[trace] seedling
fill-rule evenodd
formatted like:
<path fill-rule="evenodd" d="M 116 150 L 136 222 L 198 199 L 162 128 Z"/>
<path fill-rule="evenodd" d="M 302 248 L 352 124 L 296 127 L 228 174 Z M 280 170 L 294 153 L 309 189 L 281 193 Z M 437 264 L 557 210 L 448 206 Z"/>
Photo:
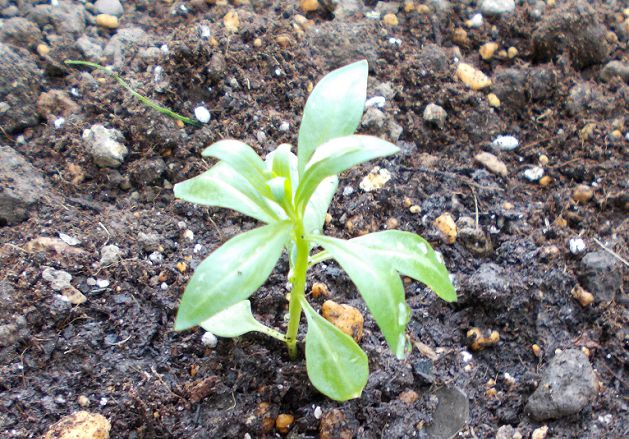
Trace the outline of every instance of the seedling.
<path fill-rule="evenodd" d="M 360 396 L 368 378 L 368 359 L 356 342 L 318 314 L 305 298 L 306 275 L 309 267 L 332 258 L 345 270 L 360 292 L 391 350 L 401 360 L 409 350 L 405 330 L 411 314 L 406 302 L 400 275 L 411 277 L 426 284 L 446 301 L 456 301 L 456 294 L 444 264 L 426 241 L 416 234 L 394 230 L 378 232 L 348 240 L 325 236 L 322 231 L 327 210 L 338 185 L 338 174 L 360 163 L 399 152 L 395 145 L 376 137 L 353 134 L 361 119 L 365 102 L 368 70 L 366 61 L 361 61 L 328 73 L 315 87 L 306 104 L 299 132 L 297 157 L 292 153 L 290 144 L 280 145 L 263 160 L 245 143 L 235 140 L 222 140 L 205 149 L 201 155 L 220 160 L 212 168 L 198 176 L 175 185 L 175 196 L 194 203 L 233 209 L 267 224 L 231 238 L 211 254 L 197 268 L 184 291 L 175 324 L 176 331 L 199 325 L 218 336 L 235 337 L 251 331 L 261 332 L 286 343 L 290 359 L 297 358 L 297 337 L 302 309 L 306 317 L 305 353 L 308 376 L 318 390 L 332 399 L 343 401 Z M 248 298 L 266 281 L 284 250 L 288 252 L 290 269 L 287 277 L 291 284 L 287 332 L 283 334 L 258 322 L 253 316 Z M 316 247 L 323 250 L 310 255 Z"/>
<path fill-rule="evenodd" d="M 173 119 L 181 121 L 185 123 L 198 126 L 200 124 L 196 121 L 173 111 L 165 107 L 161 106 L 155 102 L 133 90 L 120 76 L 103 66 L 93 62 L 74 60 L 65 60 L 65 65 L 84 66 L 94 68 L 106 74 L 115 80 L 124 88 L 128 91 L 137 99 L 146 106 L 155 110 Z"/>

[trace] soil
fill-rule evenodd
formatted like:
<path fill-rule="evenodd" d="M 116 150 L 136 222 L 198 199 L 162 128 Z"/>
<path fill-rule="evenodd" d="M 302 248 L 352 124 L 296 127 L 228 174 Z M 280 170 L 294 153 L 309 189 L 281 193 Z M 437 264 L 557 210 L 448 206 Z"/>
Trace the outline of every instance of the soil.
<path fill-rule="evenodd" d="M 493 438 L 501 425 L 513 425 L 527 438 L 535 428 L 546 425 L 552 438 L 627 438 L 628 301 L 622 284 L 614 299 L 583 307 L 570 294 L 582 274 L 581 257 L 604 246 L 619 258 L 627 255 L 627 85 L 619 76 L 603 82 L 599 76 L 604 64 L 586 36 L 583 60 L 577 48 L 561 49 L 550 58 L 535 52 L 535 42 L 544 38 L 545 15 L 578 13 L 546 6 L 540 19 L 533 18 L 534 2 L 517 2 L 515 14 L 488 18 L 480 29 L 464 26 L 477 8 L 473 2 L 453 2 L 449 13 L 406 12 L 393 6 L 400 23 L 395 28 L 359 13 L 341 19 L 322 9 L 307 14 L 332 42 L 323 42 L 311 29 L 304 38 L 292 27 L 298 2 L 253 1 L 235 5 L 210 5 L 205 2 L 126 2 L 121 27 L 140 26 L 150 35 L 150 47 L 168 46 L 168 54 L 161 54 L 162 80 L 155 84 L 154 62 L 140 56 L 140 48 L 130 47 L 119 74 L 140 92 L 183 115 L 193 115 L 196 105 L 205 104 L 213 117 L 207 125 L 179 128 L 172 120 L 142 105 L 110 79 L 95 82 L 77 69 L 65 69 L 60 60 L 81 57 L 73 45 L 53 41 L 50 55 L 28 54 L 43 72 L 38 91 L 77 89 L 72 99 L 81 107 L 57 130 L 50 118 L 25 129 L 5 130 L 1 143 L 12 146 L 43 174 L 48 190 L 24 223 L 1 227 L 0 279 L 3 302 L 2 319 L 23 318 L 16 341 L 0 348 L 0 429 L 4 438 L 38 437 L 60 418 L 80 409 L 79 396 L 87 396 L 90 409 L 110 419 L 113 438 L 231 438 L 280 436 L 273 423 L 280 412 L 295 416 L 287 437 L 327 437 L 390 438 L 424 437 L 436 410 L 438 389 L 459 387 L 469 398 L 469 417 L 458 438 Z M 210 165 L 199 153 L 213 142 L 226 137 L 244 140 L 264 156 L 280 143 L 295 144 L 301 113 L 311 84 L 333 68 L 364 57 L 370 60 L 369 98 L 391 89 L 382 112 L 404 130 L 396 141 L 403 153 L 344 172 L 325 232 L 342 239 L 385 228 L 392 217 L 400 229 L 419 233 L 441 252 L 456 282 L 459 299 L 455 304 L 444 303 L 420 283 L 406 282 L 407 298 L 414 314 L 407 331 L 417 348 L 402 362 L 393 357 L 349 278 L 334 263 L 317 265 L 308 281 L 326 283 L 336 301 L 357 307 L 365 314 L 365 334 L 360 344 L 369 357 L 370 379 L 362 397 L 341 404 L 325 398 L 308 383 L 304 361 L 289 362 L 284 345 L 255 333 L 205 348 L 200 329 L 178 333 L 172 330 L 177 304 L 190 275 L 205 256 L 230 237 L 257 224 L 232 211 L 201 207 L 173 199 L 172 184 L 199 174 Z M 578 414 L 539 424 L 523 410 L 554 350 L 574 348 L 586 350 L 599 382 L 598 396 Z M 130 152 L 118 171 L 95 166 L 81 139 L 82 131 L 97 122 L 121 131 Z M 287 259 L 284 255 L 268 282 L 251 298 L 255 315 L 270 326 L 285 328 Z M 605 60 L 628 60 L 621 2 L 592 1 L 594 20 L 618 37 L 606 40 Z M 77 306 L 61 301 L 41 274 L 45 267 L 68 271 L 87 301 Z M 492 89 L 473 91 L 455 78 L 455 58 L 479 67 L 495 81 Z M 500 342 L 471 354 L 466 332 L 474 327 L 500 333 Z M 460 221 L 456 243 L 446 245 L 432 221 L 447 211 Z M 38 237 L 57 237 L 62 232 L 82 241 L 69 249 L 35 249 L 26 244 Z M 358 184 L 376 164 L 394 175 L 383 189 L 366 193 Z M 497 155 L 510 170 L 505 178 L 491 174 L 473 159 L 484 149 Z M 519 50 L 517 57 L 479 58 L 478 47 L 491 40 Z M 423 110 L 430 102 L 442 106 L 448 113 L 443 129 L 423 121 Z M 520 144 L 515 151 L 493 151 L 489 144 L 501 134 L 516 136 Z M 121 248 L 121 259 L 104 267 L 99 263 L 101 247 L 113 244 Z M 590 184 L 595 194 L 589 202 L 575 203 L 570 197 L 577 184 Z M 240 31 L 231 34 L 223 27 L 223 16 L 234 7 L 240 16 Z M 528 181 L 522 172 L 540 164 L 540 157 L 549 182 Z M 568 242 L 580 236 L 586 244 L 585 252 L 571 253 Z M 457 46 L 453 40 L 456 28 L 467 29 L 467 41 Z M 489 106 L 486 95 L 493 90 L 503 102 L 499 109 Z M 157 234 L 155 249 L 138 239 L 140 233 Z M 199 37 L 200 24 L 210 26 L 212 42 Z M 358 131 L 391 137 L 396 134 L 369 127 Z M 115 33 L 89 27 L 104 42 Z M 405 197 L 421 207 L 421 213 L 410 213 Z M 91 286 L 91 278 L 109 280 L 107 286 Z M 290 37 L 286 48 L 276 42 L 278 34 Z M 172 14 L 184 3 L 188 13 Z M 164 260 L 149 257 L 157 248 Z M 318 309 L 325 299 L 311 299 Z M 314 416 L 319 406 L 324 420 Z"/>

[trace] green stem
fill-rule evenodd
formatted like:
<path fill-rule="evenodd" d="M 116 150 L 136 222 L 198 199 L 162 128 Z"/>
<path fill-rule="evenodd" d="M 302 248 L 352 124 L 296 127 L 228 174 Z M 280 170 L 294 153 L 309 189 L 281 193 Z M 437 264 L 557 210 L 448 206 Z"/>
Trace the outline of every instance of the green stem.
<path fill-rule="evenodd" d="M 295 241 L 297 249 L 297 253 L 294 270 L 293 283 L 289 305 L 289 322 L 286 337 L 286 341 L 289 357 L 292 361 L 297 358 L 297 336 L 301 315 L 302 308 L 301 303 L 305 295 L 306 277 L 308 266 L 308 262 L 309 248 L 308 241 L 304 239 L 304 229 L 302 220 L 298 218 L 295 230 Z"/>
<path fill-rule="evenodd" d="M 102 71 L 115 80 L 124 88 L 145 105 L 169 117 L 193 125 L 198 126 L 201 124 L 194 120 L 179 114 L 167 108 L 163 107 L 146 97 L 138 93 L 134 90 L 118 75 L 105 67 L 95 63 L 85 61 L 71 60 L 64 60 L 65 64 L 70 65 L 75 65 L 91 67 Z"/>

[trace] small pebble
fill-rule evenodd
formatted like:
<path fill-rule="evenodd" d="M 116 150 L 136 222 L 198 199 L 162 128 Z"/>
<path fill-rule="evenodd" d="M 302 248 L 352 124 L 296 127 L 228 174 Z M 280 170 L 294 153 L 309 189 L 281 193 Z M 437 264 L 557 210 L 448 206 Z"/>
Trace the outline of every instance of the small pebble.
<path fill-rule="evenodd" d="M 314 410 L 314 415 L 315 419 L 320 419 L 322 415 L 322 410 L 320 406 L 317 406 Z"/>
<path fill-rule="evenodd" d="M 181 272 L 181 273 L 185 273 L 187 269 L 187 264 L 184 262 L 178 262 L 176 265 L 177 270 Z"/>
<path fill-rule="evenodd" d="M 430 7 L 424 4 L 419 4 L 418 6 L 417 4 L 416 10 L 419 14 L 426 15 L 430 14 L 431 12 Z"/>
<path fill-rule="evenodd" d="M 97 282 L 95 278 L 89 277 L 88 279 L 87 277 L 86 284 L 89 286 L 96 286 Z"/>
<path fill-rule="evenodd" d="M 184 239 L 190 241 L 194 240 L 194 232 L 191 230 L 188 229 L 184 231 L 183 235 Z"/>
<path fill-rule="evenodd" d="M 362 314 L 358 309 L 346 304 L 339 304 L 331 300 L 327 300 L 321 307 L 321 315 L 327 320 L 343 332 L 353 338 L 356 342 L 360 341 L 363 335 L 363 329 L 364 319 Z"/>
<path fill-rule="evenodd" d="M 41 56 L 45 56 L 50 52 L 50 48 L 45 44 L 38 44 L 36 48 L 37 53 Z"/>
<path fill-rule="evenodd" d="M 571 238 L 569 241 L 569 248 L 571 253 L 575 255 L 577 255 L 584 252 L 586 248 L 586 244 L 582 238 L 577 237 L 575 238 Z"/>
<path fill-rule="evenodd" d="M 499 46 L 496 42 L 490 42 L 485 44 L 480 47 L 479 52 L 483 60 L 490 60 Z"/>
<path fill-rule="evenodd" d="M 532 182 L 536 182 L 538 181 L 543 177 L 544 173 L 544 169 L 538 166 L 534 166 L 530 168 L 526 170 L 525 170 L 523 174 L 526 179 Z"/>
<path fill-rule="evenodd" d="M 396 15 L 392 13 L 387 13 L 383 18 L 383 23 L 388 26 L 397 26 L 399 23 L 398 19 Z"/>
<path fill-rule="evenodd" d="M 498 98 L 496 94 L 492 93 L 491 93 L 487 95 L 488 102 L 490 106 L 496 108 L 500 107 L 501 103 L 500 99 Z"/>
<path fill-rule="evenodd" d="M 211 31 L 208 25 L 201 25 L 199 28 L 199 34 L 202 39 L 207 40 L 211 37 Z"/>
<path fill-rule="evenodd" d="M 110 282 L 108 280 L 104 279 L 97 279 L 96 282 L 96 286 L 100 288 L 105 288 L 109 286 L 110 284 Z"/>
<path fill-rule="evenodd" d="M 592 188 L 586 185 L 581 184 L 576 187 L 573 191 L 572 196 L 571 196 L 574 201 L 578 203 L 584 204 L 590 201 L 593 197 L 593 192 Z"/>
<path fill-rule="evenodd" d="M 507 135 L 501 135 L 494 140 L 491 145 L 493 148 L 498 149 L 504 151 L 511 151 L 515 149 L 520 145 L 518 139 L 513 136 Z"/>
<path fill-rule="evenodd" d="M 392 179 L 391 173 L 386 169 L 377 166 L 372 169 L 368 175 L 361 180 L 359 186 L 363 191 L 368 192 L 374 191 L 383 188 L 388 181 Z"/>
<path fill-rule="evenodd" d="M 545 439 L 547 436 L 548 430 L 548 426 L 543 426 L 534 430 L 531 436 L 531 439 Z"/>
<path fill-rule="evenodd" d="M 411 205 L 409 209 L 410 213 L 417 214 L 421 212 L 421 207 L 418 205 Z"/>
<path fill-rule="evenodd" d="M 483 18 L 482 14 L 478 13 L 474 15 L 473 15 L 471 19 L 466 22 L 467 26 L 473 28 L 478 28 L 482 27 L 483 23 Z"/>
<path fill-rule="evenodd" d="M 65 123 L 65 118 L 61 117 L 60 117 L 56 119 L 55 119 L 53 123 L 53 124 L 56 130 L 62 128 Z"/>
<path fill-rule="evenodd" d="M 275 427 L 280 433 L 285 434 L 289 432 L 290 428 L 294 422 L 294 416 L 289 414 L 279 414 L 275 422 Z"/>
<path fill-rule="evenodd" d="M 97 25 L 109 29 L 117 29 L 119 26 L 119 22 L 118 18 L 112 15 L 106 14 L 100 14 L 96 16 L 95 21 Z"/>
<path fill-rule="evenodd" d="M 201 340 L 203 345 L 210 348 L 214 348 L 217 346 L 218 340 L 216 336 L 210 332 L 205 332 L 203 335 Z"/>
<path fill-rule="evenodd" d="M 512 59 L 516 57 L 518 55 L 518 51 L 517 48 L 513 47 L 509 47 L 508 51 L 507 49 L 507 54 L 508 58 Z"/>
<path fill-rule="evenodd" d="M 539 180 L 539 184 L 544 187 L 550 185 L 553 181 L 552 177 L 545 175 Z"/>
<path fill-rule="evenodd" d="M 204 124 L 209 122 L 211 117 L 210 112 L 203 106 L 199 106 L 194 109 L 194 113 L 196 118 L 199 122 L 204 123 Z"/>
<path fill-rule="evenodd" d="M 386 98 L 383 96 L 375 96 L 373 97 L 368 99 L 365 103 L 365 107 L 368 108 L 373 107 L 382 108 L 384 107 L 386 102 Z"/>
<path fill-rule="evenodd" d="M 287 132 L 290 130 L 290 126 L 289 122 L 285 121 L 281 123 L 279 127 L 279 131 L 283 132 Z"/>
<path fill-rule="evenodd" d="M 494 155 L 490 153 L 486 152 L 481 152 L 474 157 L 475 161 L 476 161 L 482 165 L 491 172 L 497 175 L 504 177 L 508 176 L 508 170 L 506 165 Z"/>
<path fill-rule="evenodd" d="M 440 106 L 433 103 L 429 103 L 425 108 L 423 115 L 423 119 L 428 122 L 434 124 L 440 128 L 443 128 L 445 121 L 447 117 L 447 111 Z"/>
<path fill-rule="evenodd" d="M 593 294 L 589 292 L 579 285 L 576 285 L 571 291 L 571 296 L 579 302 L 582 307 L 586 307 L 591 304 L 594 300 Z"/>
<path fill-rule="evenodd" d="M 442 233 L 444 240 L 447 244 L 452 244 L 456 241 L 457 233 L 457 227 L 453 217 L 450 213 L 444 213 L 435 219 L 434 223 L 438 230 Z"/>
<path fill-rule="evenodd" d="M 492 84 L 491 80 L 481 71 L 468 64 L 464 63 L 459 63 L 456 73 L 457 78 L 473 90 L 477 91 L 487 87 Z"/>
<path fill-rule="evenodd" d="M 231 32 L 238 32 L 239 26 L 240 24 L 238 15 L 236 11 L 232 10 L 227 13 L 223 18 L 223 23 L 226 29 Z"/>
<path fill-rule="evenodd" d="M 538 161 L 541 166 L 545 166 L 549 163 L 549 159 L 545 154 L 541 154 L 538 158 Z"/>
<path fill-rule="evenodd" d="M 84 395 L 80 395 L 77 401 L 80 407 L 86 408 L 87 407 L 90 405 L 90 401 L 88 397 Z"/>
<path fill-rule="evenodd" d="M 311 12 L 317 10 L 320 6 L 318 0 L 301 0 L 300 3 L 300 8 L 306 13 Z"/>
<path fill-rule="evenodd" d="M 256 38 L 253 43 L 254 47 L 258 48 L 262 46 L 262 40 L 260 38 Z"/>

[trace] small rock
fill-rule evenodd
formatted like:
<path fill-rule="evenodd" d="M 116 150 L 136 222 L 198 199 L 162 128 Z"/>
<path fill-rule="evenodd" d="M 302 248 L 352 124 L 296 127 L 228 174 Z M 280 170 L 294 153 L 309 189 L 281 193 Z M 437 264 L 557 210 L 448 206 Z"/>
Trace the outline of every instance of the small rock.
<path fill-rule="evenodd" d="M 399 397 L 400 401 L 401 401 L 407 405 L 412 405 L 419 399 L 419 395 L 413 390 L 407 390 L 401 393 L 400 393 Z"/>
<path fill-rule="evenodd" d="M 0 42 L 27 49 L 34 47 L 42 40 L 42 34 L 40 30 L 33 22 L 21 17 L 16 17 L 4 21 L 0 28 Z"/>
<path fill-rule="evenodd" d="M 147 253 L 154 252 L 162 250 L 160 243 L 160 235 L 156 233 L 150 233 L 138 232 L 137 239 L 138 243 L 144 252 Z"/>
<path fill-rule="evenodd" d="M 81 244 L 80 240 L 76 238 L 61 232 L 59 234 L 59 238 L 65 243 L 71 246 L 75 246 Z"/>
<path fill-rule="evenodd" d="M 467 396 L 463 391 L 456 387 L 445 387 L 438 390 L 435 395 L 438 399 L 438 404 L 432 416 L 432 423 L 426 429 L 428 436 L 432 439 L 452 439 L 464 427 L 468 420 L 469 416 L 469 401 Z"/>
<path fill-rule="evenodd" d="M 327 300 L 322 306 L 321 311 L 321 315 L 344 333 L 352 337 L 356 342 L 360 341 L 363 335 L 363 324 L 364 320 L 360 311 L 352 306 L 344 304 L 339 304 L 331 300 Z"/>
<path fill-rule="evenodd" d="M 386 98 L 383 96 L 375 96 L 373 97 L 368 99 L 365 103 L 365 108 L 375 107 L 378 108 L 382 108 L 384 107 L 386 102 Z"/>
<path fill-rule="evenodd" d="M 80 407 L 86 408 L 87 407 L 90 405 L 90 401 L 88 397 L 84 395 L 79 395 L 77 401 Z"/>
<path fill-rule="evenodd" d="M 478 13 L 473 15 L 471 19 L 466 22 L 467 26 L 473 28 L 478 28 L 482 27 L 483 23 L 483 18 L 482 14 Z"/>
<path fill-rule="evenodd" d="M 37 110 L 40 115 L 45 118 L 51 116 L 59 116 L 68 117 L 72 114 L 78 113 L 80 109 L 79 105 L 72 100 L 64 90 L 51 90 L 50 91 L 42 93 L 37 100 Z"/>
<path fill-rule="evenodd" d="M 495 149 L 503 151 L 511 151 L 515 149 L 520 145 L 518 139 L 513 136 L 507 135 L 500 135 L 492 142 L 491 146 Z"/>
<path fill-rule="evenodd" d="M 319 9 L 320 5 L 318 1 L 319 0 L 300 0 L 300 7 L 302 11 L 306 13 L 315 11 L 315 10 Z"/>
<path fill-rule="evenodd" d="M 320 406 L 316 406 L 316 407 L 314 410 L 313 415 L 315 418 L 316 419 L 320 419 L 322 415 L 322 410 Z"/>
<path fill-rule="evenodd" d="M 41 72 L 27 51 L 0 42 L 0 126 L 9 134 L 21 129 L 38 124 L 38 119 L 35 106 L 41 82 Z"/>
<path fill-rule="evenodd" d="M 129 27 L 127 28 L 119 29 L 114 36 L 110 38 L 103 51 L 102 55 L 113 61 L 113 65 L 119 68 L 123 66 L 127 59 L 127 53 L 133 49 L 137 45 L 148 43 L 149 40 L 144 30 L 138 27 Z"/>
<path fill-rule="evenodd" d="M 413 363 L 413 372 L 418 379 L 425 384 L 430 385 L 434 383 L 436 378 L 434 371 L 433 361 L 427 358 L 422 358 Z"/>
<path fill-rule="evenodd" d="M 119 142 L 124 139 L 121 132 L 115 129 L 108 129 L 99 124 L 95 124 L 91 128 L 84 130 L 82 137 L 85 142 L 95 164 L 100 167 L 108 167 L 115 168 L 120 166 L 123 162 L 128 152 L 127 147 Z"/>
<path fill-rule="evenodd" d="M 520 432 L 510 425 L 503 425 L 497 430 L 496 434 L 495 439 L 522 439 L 522 435 Z"/>
<path fill-rule="evenodd" d="M 583 239 L 581 238 L 571 238 L 569 241 L 569 248 L 571 253 L 575 255 L 581 254 L 581 253 L 585 251 L 586 247 L 586 245 Z"/>
<path fill-rule="evenodd" d="M 124 12 L 123 6 L 119 0 L 97 0 L 94 5 L 96 11 L 100 14 L 108 14 L 113 16 L 120 17 Z"/>
<path fill-rule="evenodd" d="M 579 285 L 576 285 L 571 291 L 571 295 L 582 305 L 580 306 L 586 307 L 591 304 L 594 300 L 594 296 L 589 292 Z"/>
<path fill-rule="evenodd" d="M 518 54 L 519 53 L 516 47 L 509 47 L 507 51 L 507 55 L 509 59 L 511 59 L 515 58 Z"/>
<path fill-rule="evenodd" d="M 429 103 L 426 107 L 423 113 L 424 120 L 437 126 L 440 128 L 443 128 L 447 117 L 447 111 L 440 106 L 433 103 Z"/>
<path fill-rule="evenodd" d="M 610 254 L 604 251 L 591 252 L 586 254 L 581 261 L 581 271 L 579 275 L 579 279 L 584 288 L 588 291 L 592 292 L 597 299 L 607 303 L 611 302 L 615 297 L 617 292 L 622 288 L 622 269 L 616 258 Z"/>
<path fill-rule="evenodd" d="M 576 187 L 573 191 L 571 197 L 575 202 L 579 203 L 584 204 L 590 201 L 593 197 L 593 192 L 592 188 L 586 185 L 581 184 Z"/>
<path fill-rule="evenodd" d="M 279 414 L 275 421 L 275 426 L 278 431 L 283 434 L 287 434 L 292 426 L 294 422 L 294 416 L 289 414 Z"/>
<path fill-rule="evenodd" d="M 457 227 L 453 217 L 450 213 L 444 213 L 435 219 L 434 223 L 437 228 L 441 233 L 445 242 L 449 244 L 453 244 L 456 240 L 457 234 Z"/>
<path fill-rule="evenodd" d="M 544 169 L 538 166 L 534 166 L 527 169 L 523 172 L 524 177 L 529 181 L 532 182 L 536 182 L 540 180 L 544 175 Z"/>
<path fill-rule="evenodd" d="M 223 18 L 223 23 L 225 27 L 228 31 L 236 33 L 239 29 L 240 23 L 239 19 L 238 14 L 235 10 L 230 10 Z"/>
<path fill-rule="evenodd" d="M 601 70 L 600 77 L 605 81 L 611 81 L 615 77 L 619 77 L 628 84 L 629 82 L 629 63 L 624 62 L 616 60 L 613 60 L 606 64 L 604 68 Z"/>
<path fill-rule="evenodd" d="M 393 27 L 398 25 L 399 23 L 398 19 L 396 15 L 392 13 L 387 13 L 383 18 L 383 22 L 385 25 Z"/>
<path fill-rule="evenodd" d="M 380 189 L 390 180 L 392 176 L 388 170 L 380 167 L 376 167 L 371 170 L 369 174 L 362 179 L 359 185 L 360 188 L 366 192 L 369 192 Z"/>
<path fill-rule="evenodd" d="M 482 0 L 480 5 L 480 9 L 483 14 L 490 16 L 497 16 L 509 14 L 515 11 L 515 0 Z"/>
<path fill-rule="evenodd" d="M 55 268 L 48 267 L 43 270 L 42 274 L 42 278 L 50 283 L 51 288 L 56 291 L 60 291 L 67 288 L 71 287 L 72 275 L 66 271 L 53 269 Z"/>
<path fill-rule="evenodd" d="M 121 259 L 121 250 L 115 245 L 107 245 L 101 248 L 100 255 L 101 253 L 100 264 L 102 266 L 107 266 L 113 264 L 117 262 Z"/>
<path fill-rule="evenodd" d="M 499 108 L 501 104 L 501 102 L 497 95 L 493 93 L 489 93 L 487 96 L 487 99 L 490 106 L 495 108 Z"/>
<path fill-rule="evenodd" d="M 215 348 L 216 347 L 218 343 L 218 339 L 217 338 L 213 333 L 209 332 L 205 332 L 202 337 L 202 344 L 207 347 L 211 348 Z"/>
<path fill-rule="evenodd" d="M 43 439 L 108 439 L 111 427 L 110 422 L 102 415 L 85 411 L 79 411 L 63 418 L 51 426 L 43 437 Z"/>
<path fill-rule="evenodd" d="M 479 50 L 479 54 L 480 54 L 483 60 L 490 60 L 493 56 L 496 51 L 499 47 L 498 43 L 493 42 L 489 42 L 487 43 L 482 45 Z"/>
<path fill-rule="evenodd" d="M 504 177 L 508 176 L 508 171 L 507 167 L 504 162 L 500 161 L 496 156 L 490 153 L 485 152 L 481 152 L 474 157 L 475 160 L 486 168 L 491 172 L 497 175 Z"/>
<path fill-rule="evenodd" d="M 29 209 L 35 205 L 46 192 L 46 186 L 42 174 L 29 163 L 24 157 L 9 146 L 0 146 L 0 225 L 15 225 L 25 220 L 28 216 Z"/>
<path fill-rule="evenodd" d="M 342 438 L 342 439 L 354 437 L 354 433 L 349 425 L 343 412 L 339 408 L 334 408 L 322 414 L 319 426 L 319 435 L 320 439 L 331 439 Z"/>
<path fill-rule="evenodd" d="M 547 435 L 549 429 L 548 426 L 543 426 L 536 429 L 532 432 L 531 439 L 544 439 L 548 436 Z"/>
<path fill-rule="evenodd" d="M 481 71 L 468 64 L 464 63 L 459 63 L 456 73 L 457 78 L 473 90 L 480 90 L 489 86 L 492 84 L 491 80 Z"/>
<path fill-rule="evenodd" d="M 100 14 L 96 16 L 95 23 L 99 26 L 109 29 L 117 29 L 119 26 L 119 21 L 117 17 L 113 15 L 105 14 Z"/>
<path fill-rule="evenodd" d="M 537 389 L 529 398 L 525 410 L 534 420 L 541 421 L 555 419 L 576 414 L 584 408 L 596 396 L 597 383 L 591 366 L 587 358 L 579 349 L 569 349 L 555 355 L 547 367 Z"/>
<path fill-rule="evenodd" d="M 77 38 L 75 45 L 84 56 L 89 59 L 96 60 L 103 55 L 103 49 L 100 44 L 91 39 L 86 35 L 82 35 L 78 40 Z"/>

